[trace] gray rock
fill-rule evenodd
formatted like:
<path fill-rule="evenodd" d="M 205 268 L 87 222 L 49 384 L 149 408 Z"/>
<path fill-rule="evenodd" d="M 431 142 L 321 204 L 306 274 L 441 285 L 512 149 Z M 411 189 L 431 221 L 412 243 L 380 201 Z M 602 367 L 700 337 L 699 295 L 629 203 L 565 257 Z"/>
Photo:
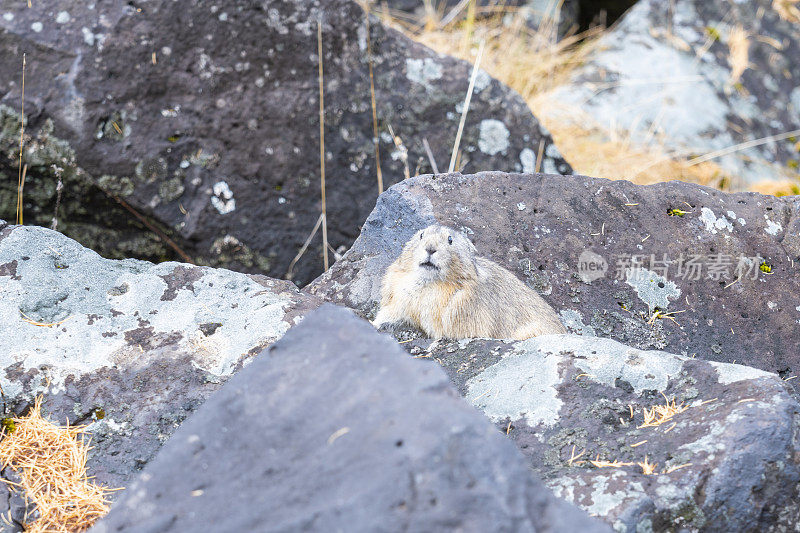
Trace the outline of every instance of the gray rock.
<path fill-rule="evenodd" d="M 667 147 L 691 155 L 705 154 L 750 141 L 800 130 L 800 20 L 784 20 L 775 7 L 783 3 L 769 0 L 748 0 L 733 2 L 725 0 L 640 0 L 600 42 L 596 51 L 575 74 L 571 83 L 558 92 L 556 97 L 560 103 L 576 105 L 601 124 L 630 132 L 635 141 L 643 142 L 662 135 Z M 754 146 L 737 150 L 714 159 L 726 171 L 743 178 L 746 182 L 731 184 L 740 188 L 759 180 L 797 177 L 799 156 L 795 145 L 800 133 L 790 137 L 758 143 Z M 736 27 L 745 32 L 748 52 L 743 62 L 747 68 L 737 77 L 729 46 L 740 34 Z"/>
<path fill-rule="evenodd" d="M 44 395 L 43 410 L 54 421 L 89 425 L 93 446 L 88 469 L 101 483 L 122 487 L 154 454 L 177 426 L 231 375 L 281 336 L 307 312 L 320 304 L 317 299 L 300 293 L 292 283 L 218 269 L 173 263 L 154 264 L 136 260 L 107 260 L 55 231 L 31 226 L 8 226 L 0 231 L 0 362 L 2 383 L 9 409 L 20 415 L 38 394 Z"/>
<path fill-rule="evenodd" d="M 0 16 L 0 216 L 14 217 L 17 197 L 21 55 L 29 51 L 25 91 L 28 177 L 24 193 L 26 222 L 50 226 L 57 201 L 56 183 L 64 182 L 57 228 L 105 256 L 159 261 L 187 254 L 198 263 L 283 277 L 320 215 L 317 21 L 322 20 L 324 59 L 328 237 L 333 248 L 349 247 L 377 197 L 366 23 L 362 9 L 352 0 L 330 0 L 314 3 L 286 0 L 256 3 L 153 0 L 141 5 L 121 0 L 92 3 L 73 1 L 55 7 L 45 2 L 3 4 Z M 386 187 L 404 178 L 404 156 L 388 132 L 390 125 L 403 142 L 410 173 L 430 170 L 423 142 L 427 138 L 440 169 L 447 168 L 471 71 L 470 64 L 437 54 L 373 20 L 371 31 L 382 171 Z M 572 172 L 519 95 L 482 72 L 478 77 L 462 141 L 461 165 L 472 170 L 522 170 L 533 166 L 541 141 L 545 155 L 541 167 L 562 173 Z M 320 234 L 294 269 L 296 282 L 305 284 L 322 271 Z M 139 215 L 176 244 L 169 246 L 138 219 Z"/>
<path fill-rule="evenodd" d="M 343 531 L 602 531 L 606 528 L 553 496 L 529 473 L 520 454 L 488 421 L 460 399 L 437 364 L 409 358 L 390 338 L 376 334 L 370 325 L 343 309 L 325 305 L 247 366 L 187 421 L 93 531 Z"/>
<path fill-rule="evenodd" d="M 27 506 L 22 494 L 12 489 L 4 480 L 7 480 L 13 483 L 20 483 L 19 477 L 11 468 L 3 468 L 0 472 L 0 533 L 21 533 L 24 529 Z"/>
<path fill-rule="evenodd" d="M 790 531 L 800 523 L 798 484 L 800 477 L 800 407 L 779 376 L 745 366 L 702 361 L 658 351 L 640 351 L 612 340 L 569 335 L 552 335 L 519 342 L 480 340 L 440 343 L 419 354 L 439 361 L 462 394 L 504 430 L 528 458 L 530 465 L 559 496 L 602 518 L 619 532 L 662 531 Z M 660 425 L 646 426 L 643 411 L 669 402 L 681 411 Z M 655 474 L 645 475 L 641 464 L 655 464 Z"/>
<path fill-rule="evenodd" d="M 546 21 L 549 27 L 557 18 L 556 31 L 558 38 L 570 32 L 575 33 L 578 28 L 580 19 L 592 19 L 591 9 L 586 9 L 581 13 L 581 0 L 564 0 L 556 3 L 551 0 L 506 0 L 501 3 L 496 0 L 479 0 L 479 7 L 476 14 L 477 18 L 496 16 L 501 12 L 497 8 L 522 16 L 532 30 L 542 29 L 542 22 Z M 467 5 L 457 0 L 446 0 L 441 2 L 435 2 L 434 9 L 443 21 L 463 20 L 467 12 Z M 390 0 L 385 3 L 391 9 L 411 13 L 419 20 L 425 20 L 428 15 L 426 11 L 426 2 L 422 0 Z"/>
<path fill-rule="evenodd" d="M 402 245 L 415 231 L 435 221 L 465 230 L 475 243 L 479 253 L 510 269 L 554 306 L 571 330 L 615 339 L 641 349 L 658 349 L 706 360 L 741 363 L 789 377 L 800 374 L 800 355 L 796 348 L 800 332 L 800 201 L 794 197 L 779 198 L 751 193 L 730 194 L 680 181 L 641 187 L 628 182 L 570 176 L 504 174 L 497 172 L 472 175 L 422 176 L 397 185 L 384 194 L 363 227 L 361 235 L 339 263 L 309 286 L 310 291 L 332 302 L 347 305 L 370 319 L 377 308 L 381 277 L 387 265 L 398 256 Z M 629 269 L 631 255 L 641 256 L 642 269 Z M 597 265 L 600 270 L 578 269 L 579 260 Z M 740 257 L 753 258 L 736 271 Z M 673 262 L 664 272 L 663 257 Z M 679 274 L 677 261 L 683 258 L 683 272 Z M 725 272 L 723 258 L 732 261 Z M 800 378 L 788 382 L 797 388 Z M 690 271 L 690 258 L 697 268 Z"/>

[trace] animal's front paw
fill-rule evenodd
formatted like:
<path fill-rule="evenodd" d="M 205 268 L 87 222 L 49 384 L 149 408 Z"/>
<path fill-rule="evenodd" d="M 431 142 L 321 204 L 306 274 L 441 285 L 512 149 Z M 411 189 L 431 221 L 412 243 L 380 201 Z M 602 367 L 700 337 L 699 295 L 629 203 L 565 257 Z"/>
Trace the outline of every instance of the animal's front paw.
<path fill-rule="evenodd" d="M 371 322 L 371 323 L 378 331 L 383 332 L 392 332 L 395 328 L 395 324 L 389 321 L 380 321 L 376 319 Z"/>

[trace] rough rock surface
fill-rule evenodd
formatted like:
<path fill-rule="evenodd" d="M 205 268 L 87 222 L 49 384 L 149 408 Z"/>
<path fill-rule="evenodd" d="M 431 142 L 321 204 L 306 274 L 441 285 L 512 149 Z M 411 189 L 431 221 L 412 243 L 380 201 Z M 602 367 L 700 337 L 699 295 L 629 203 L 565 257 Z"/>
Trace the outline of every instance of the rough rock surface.
<path fill-rule="evenodd" d="M 20 533 L 24 531 L 27 506 L 22 494 L 11 489 L 4 481 L 0 481 L 0 533 Z M 6 480 L 16 483 L 20 482 L 18 475 L 9 468 L 5 468 L 0 471 L 0 480 Z"/>
<path fill-rule="evenodd" d="M 733 2 L 726 0 L 640 0 L 601 41 L 597 50 L 575 74 L 571 83 L 558 93 L 559 103 L 573 103 L 605 127 L 630 131 L 634 140 L 645 141 L 662 135 L 667 146 L 690 155 L 705 154 L 750 141 L 800 130 L 800 14 L 796 3 L 767 0 L 749 0 Z M 715 159 L 726 171 L 742 177 L 748 182 L 797 176 L 800 157 L 797 147 L 800 131 L 787 138 L 776 139 L 734 151 Z M 746 183 L 732 183 L 740 188 Z"/>
<path fill-rule="evenodd" d="M 94 531 L 288 531 L 605 531 L 605 527 L 549 493 L 529 472 L 517 450 L 487 420 L 461 400 L 438 365 L 410 358 L 392 339 L 377 334 L 371 326 L 343 308 L 325 305 L 235 376 L 177 431 Z"/>
<path fill-rule="evenodd" d="M 403 344 L 419 357 L 430 357 L 440 362 L 461 393 L 506 432 L 528 458 L 532 469 L 542 476 L 557 495 L 602 518 L 620 532 L 663 531 L 790 531 L 800 523 L 800 443 L 800 406 L 779 376 L 741 365 L 708 362 L 658 351 L 642 351 L 611 340 L 568 335 L 552 335 L 519 342 L 480 340 L 440 342 L 430 347 L 430 341 L 419 340 Z M 678 408 L 673 417 L 655 425 L 646 425 L 644 412 L 668 403 Z M 644 462 L 655 465 L 652 474 L 644 474 Z M 662 419 L 656 411 L 653 424 Z"/>
<path fill-rule="evenodd" d="M 301 293 L 290 282 L 173 262 L 156 265 L 138 260 L 107 260 L 57 232 L 38 227 L 0 226 L 0 364 L 2 385 L 9 410 L 20 415 L 38 394 L 44 395 L 43 409 L 53 421 L 88 424 L 94 441 L 88 469 L 100 482 L 120 487 L 147 462 L 180 423 L 236 370 L 285 332 L 319 301 Z"/>
<path fill-rule="evenodd" d="M 25 92 L 27 178 L 24 197 L 26 221 L 49 226 L 56 206 L 58 178 L 64 183 L 57 228 L 107 257 L 158 260 L 182 257 L 145 227 L 128 208 L 143 216 L 197 263 L 285 277 L 291 261 L 313 228 L 320 212 L 317 21 L 322 20 L 324 63 L 328 236 L 335 249 L 352 244 L 377 195 L 366 22 L 361 7 L 349 0 L 244 2 L 225 0 L 217 2 L 154 0 L 143 3 L 114 0 L 94 3 L 5 2 L 0 12 L 0 214 L 10 220 L 16 211 L 22 53 L 27 52 Z M 472 67 L 467 63 L 439 55 L 372 20 L 371 37 L 382 171 L 386 188 L 404 177 L 404 158 L 411 174 L 431 169 L 422 142 L 427 139 L 440 169 L 446 169 Z M 569 174 L 570 168 L 519 96 L 483 72 L 478 77 L 462 141 L 461 166 L 473 170 L 532 170 L 542 141 L 542 170 Z M 294 269 L 295 280 L 303 285 L 322 271 L 320 234 Z M 389 133 L 390 125 L 404 145 L 399 149 Z"/>
<path fill-rule="evenodd" d="M 308 289 L 330 301 L 346 305 L 371 318 L 377 307 L 381 277 L 387 265 L 397 257 L 404 242 L 417 230 L 435 221 L 465 230 L 476 245 L 479 253 L 505 266 L 544 296 L 561 314 L 563 322 L 574 332 L 612 338 L 642 349 L 660 349 L 701 359 L 740 363 L 778 373 L 785 378 L 800 374 L 800 353 L 796 350 L 800 331 L 800 201 L 793 197 L 778 198 L 751 193 L 732 194 L 678 181 L 639 187 L 629 182 L 571 176 L 481 173 L 474 175 L 423 176 L 400 183 L 382 195 L 351 250 Z M 608 270 L 586 271 L 585 283 L 578 270 L 579 259 L 602 267 L 604 261 Z M 632 268 L 631 255 L 639 256 L 641 268 Z M 800 378 L 789 381 L 797 388 Z"/>

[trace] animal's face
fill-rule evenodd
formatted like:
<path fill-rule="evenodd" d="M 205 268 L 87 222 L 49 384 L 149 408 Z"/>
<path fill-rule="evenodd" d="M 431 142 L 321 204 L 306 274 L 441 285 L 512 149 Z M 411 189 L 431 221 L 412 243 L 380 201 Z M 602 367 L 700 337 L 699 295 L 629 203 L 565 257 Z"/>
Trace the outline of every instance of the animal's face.
<path fill-rule="evenodd" d="M 455 281 L 464 277 L 474 270 L 474 263 L 475 249 L 473 245 L 464 234 L 446 226 L 432 225 L 416 233 L 405 246 L 404 253 L 409 255 L 419 280 L 423 284 L 446 280 Z"/>

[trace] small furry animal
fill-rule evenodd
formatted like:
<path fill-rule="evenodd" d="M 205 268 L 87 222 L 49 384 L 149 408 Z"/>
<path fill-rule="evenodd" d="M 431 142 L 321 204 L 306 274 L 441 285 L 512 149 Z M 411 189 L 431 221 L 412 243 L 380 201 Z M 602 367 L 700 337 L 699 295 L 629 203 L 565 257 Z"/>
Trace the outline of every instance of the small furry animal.
<path fill-rule="evenodd" d="M 456 339 L 479 337 L 521 340 L 545 334 L 567 333 L 554 310 L 538 295 L 510 272 L 492 261 L 478 256 L 476 249 L 464 234 L 442 225 L 432 225 L 419 231 L 406 243 L 400 256 L 388 267 L 382 282 L 380 308 L 373 323 L 378 328 L 385 324 L 409 323 L 419 328 L 431 337 Z"/>

